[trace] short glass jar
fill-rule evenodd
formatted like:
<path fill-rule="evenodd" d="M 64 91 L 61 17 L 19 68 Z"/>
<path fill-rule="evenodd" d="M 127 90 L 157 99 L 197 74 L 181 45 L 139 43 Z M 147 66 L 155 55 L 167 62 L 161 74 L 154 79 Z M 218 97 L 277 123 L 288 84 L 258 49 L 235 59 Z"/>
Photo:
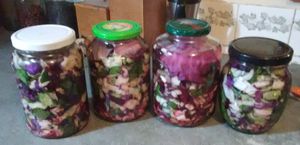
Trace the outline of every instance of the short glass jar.
<path fill-rule="evenodd" d="M 244 38 L 240 38 L 232 42 L 229 47 L 229 51 L 230 59 L 223 69 L 223 80 L 221 84 L 222 88 L 221 94 L 220 105 L 221 111 L 227 123 L 233 128 L 241 132 L 254 134 L 263 133 L 269 130 L 279 119 L 285 107 L 291 84 L 291 75 L 288 69 L 288 64 L 292 58 L 293 54 L 293 49 L 286 44 L 273 39 L 254 37 L 246 37 Z"/>
<path fill-rule="evenodd" d="M 176 20 L 170 20 L 167 24 L 166 28 L 168 33 L 160 36 L 154 45 L 153 72 L 154 79 L 153 80 L 154 99 L 153 103 L 154 111 L 158 116 L 158 117 L 167 122 L 175 125 L 188 127 L 189 126 L 195 126 L 207 120 L 211 116 L 214 111 L 216 98 L 218 89 L 218 82 L 220 70 L 221 46 L 217 41 L 208 36 L 211 26 L 206 22 L 201 20 L 191 19 L 178 19 Z"/>
<path fill-rule="evenodd" d="M 65 26 L 57 25 L 38 25 L 35 26 L 24 28 L 16 32 L 11 36 L 12 44 L 16 48 L 13 54 L 13 67 L 15 70 L 17 78 L 17 84 L 20 91 L 20 95 L 25 115 L 27 126 L 34 135 L 46 138 L 57 138 L 66 137 L 76 133 L 77 132 L 87 125 L 89 117 L 88 101 L 86 95 L 86 89 L 83 64 L 82 61 L 82 53 L 74 46 L 75 36 L 75 31 Z"/>
<path fill-rule="evenodd" d="M 113 20 L 111 21 L 106 21 L 98 24 L 93 27 L 93 35 L 96 37 L 87 51 L 91 69 L 91 73 L 93 92 L 93 101 L 95 114 L 102 118 L 107 120 L 120 122 L 125 121 L 130 121 L 136 119 L 144 114 L 147 105 L 148 99 L 149 75 L 149 51 L 143 39 L 139 36 L 141 32 L 141 26 L 136 22 L 125 20 Z"/>

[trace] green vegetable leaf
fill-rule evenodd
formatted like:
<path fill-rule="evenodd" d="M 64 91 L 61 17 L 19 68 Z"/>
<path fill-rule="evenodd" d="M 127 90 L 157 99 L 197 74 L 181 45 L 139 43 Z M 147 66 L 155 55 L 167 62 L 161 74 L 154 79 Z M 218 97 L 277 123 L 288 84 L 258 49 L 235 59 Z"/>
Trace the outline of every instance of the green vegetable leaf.
<path fill-rule="evenodd" d="M 41 120 L 45 120 L 51 113 L 48 111 L 46 111 L 42 109 L 38 108 L 32 110 L 32 114 Z"/>
<path fill-rule="evenodd" d="M 114 116 L 119 115 L 123 112 L 118 108 L 114 109 L 111 109 L 110 113 Z"/>
<path fill-rule="evenodd" d="M 250 107 L 246 105 L 240 105 L 240 107 L 241 111 L 245 113 L 246 111 L 247 113 Z"/>
<path fill-rule="evenodd" d="M 115 75 L 120 73 L 121 71 L 121 67 L 119 66 L 115 66 L 109 69 L 109 74 L 111 75 Z"/>
<path fill-rule="evenodd" d="M 130 70 L 129 71 L 129 80 L 132 80 L 140 76 L 143 72 L 143 61 L 136 61 L 138 62 L 134 62 L 132 65 Z"/>
<path fill-rule="evenodd" d="M 253 76 L 249 81 L 249 83 L 253 83 L 257 81 L 257 77 L 260 75 L 267 75 L 268 74 L 267 70 L 263 69 L 265 68 L 260 67 L 256 67 L 255 69 L 254 67 L 255 71 Z"/>
<path fill-rule="evenodd" d="M 217 72 L 217 70 L 215 69 L 217 69 L 215 64 L 212 64 L 211 67 L 210 75 L 209 73 L 206 80 L 207 81 L 206 84 L 206 86 L 205 86 L 207 89 L 210 88 L 213 83 L 215 79 L 214 80 L 215 75 Z"/>
<path fill-rule="evenodd" d="M 67 79 L 63 80 L 63 82 L 61 84 L 61 85 L 64 90 L 71 90 L 72 86 L 72 82 L 68 79 Z"/>
<path fill-rule="evenodd" d="M 26 72 L 22 69 L 17 69 L 16 72 L 17 75 L 20 80 L 27 85 L 29 84 L 30 77 L 28 76 Z"/>
<path fill-rule="evenodd" d="M 177 107 L 177 104 L 171 101 L 168 101 L 167 104 L 168 107 L 174 109 Z"/>
<path fill-rule="evenodd" d="M 49 81 L 49 77 L 47 72 L 45 71 L 43 71 L 40 77 L 42 78 L 40 80 L 41 82 L 42 83 Z"/>
<path fill-rule="evenodd" d="M 192 89 L 194 90 L 190 90 L 190 95 L 194 97 L 198 97 L 202 95 L 202 89 Z"/>
<path fill-rule="evenodd" d="M 65 95 L 77 96 L 81 90 L 82 89 L 84 88 L 80 88 L 79 89 L 78 84 L 73 83 L 70 78 L 66 78 L 68 79 L 63 80 L 61 84 L 61 86 L 64 90 Z"/>
<path fill-rule="evenodd" d="M 232 90 L 234 93 L 235 98 L 238 99 L 238 96 L 239 98 L 242 94 L 242 92 L 234 87 L 233 86 Z"/>
<path fill-rule="evenodd" d="M 51 97 L 49 96 L 54 94 L 46 93 L 38 93 L 38 98 L 42 104 L 48 107 L 53 107 L 55 104 Z"/>
<path fill-rule="evenodd" d="M 75 124 L 72 118 L 70 117 L 69 116 L 66 120 L 65 119 L 66 123 L 63 123 L 66 125 L 60 126 L 61 131 L 62 130 L 64 134 L 64 136 L 67 136 L 71 135 L 77 131 L 76 125 Z"/>
<path fill-rule="evenodd" d="M 162 96 L 162 95 L 160 91 L 160 85 L 158 83 L 155 89 L 154 95 L 157 96 L 163 97 Z"/>

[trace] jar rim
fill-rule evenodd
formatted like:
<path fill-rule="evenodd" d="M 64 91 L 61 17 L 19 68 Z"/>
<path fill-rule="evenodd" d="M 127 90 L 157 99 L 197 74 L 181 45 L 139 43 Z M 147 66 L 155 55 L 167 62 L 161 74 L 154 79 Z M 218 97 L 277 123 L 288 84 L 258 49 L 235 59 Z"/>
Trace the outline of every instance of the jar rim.
<path fill-rule="evenodd" d="M 97 38 L 108 41 L 115 41 L 126 40 L 138 37 L 141 34 L 142 30 L 141 25 L 138 23 L 134 21 L 128 20 L 108 20 L 110 21 L 105 21 L 95 25 L 92 28 L 93 35 Z"/>
<path fill-rule="evenodd" d="M 251 63 L 260 66 L 271 66 L 284 65 L 288 64 L 291 60 L 293 56 L 293 49 L 287 44 L 283 42 L 274 39 L 261 37 L 244 37 L 233 40 L 230 44 L 229 47 L 229 56 L 234 58 L 240 61 Z"/>
<path fill-rule="evenodd" d="M 11 35 L 11 41 L 14 48 L 19 50 L 26 51 L 32 51 L 39 52 L 55 50 L 68 46 L 74 43 L 76 38 L 74 30 L 66 26 L 53 24 L 45 24 L 43 25 L 39 25 L 27 27 L 19 30 L 15 32 Z"/>
<path fill-rule="evenodd" d="M 187 36 L 194 37 L 201 36 L 205 36 L 209 34 L 211 30 L 211 27 L 209 23 L 203 20 L 195 19 L 181 18 L 183 19 L 177 19 L 169 20 L 166 25 L 166 30 L 169 34 L 177 36 Z"/>
<path fill-rule="evenodd" d="M 168 0 L 168 2 L 176 3 L 183 4 L 196 4 L 200 2 L 202 0 Z"/>

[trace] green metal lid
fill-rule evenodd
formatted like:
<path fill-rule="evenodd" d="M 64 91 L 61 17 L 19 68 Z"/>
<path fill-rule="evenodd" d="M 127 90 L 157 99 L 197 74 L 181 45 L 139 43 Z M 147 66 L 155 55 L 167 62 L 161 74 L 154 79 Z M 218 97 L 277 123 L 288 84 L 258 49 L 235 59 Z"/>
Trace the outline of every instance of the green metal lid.
<path fill-rule="evenodd" d="M 178 36 L 200 36 L 207 35 L 210 33 L 211 29 L 211 27 L 208 22 L 202 20 L 192 19 L 176 19 L 168 21 L 168 22 L 166 26 L 166 31 L 170 34 Z"/>
<path fill-rule="evenodd" d="M 112 20 L 108 21 L 105 21 L 100 23 L 93 26 L 92 31 L 95 37 L 99 38 L 100 39 L 112 41 L 123 40 L 134 38 L 140 35 L 142 29 L 141 28 L 140 24 L 139 24 L 136 22 L 128 20 Z"/>

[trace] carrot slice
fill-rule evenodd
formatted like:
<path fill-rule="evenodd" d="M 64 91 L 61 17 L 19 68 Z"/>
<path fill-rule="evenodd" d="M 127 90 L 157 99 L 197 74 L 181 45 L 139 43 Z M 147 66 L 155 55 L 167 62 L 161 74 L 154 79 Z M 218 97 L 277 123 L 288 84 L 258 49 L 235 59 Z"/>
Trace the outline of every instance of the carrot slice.
<path fill-rule="evenodd" d="M 291 91 L 295 96 L 300 98 L 300 87 L 296 86 L 292 86 Z"/>

